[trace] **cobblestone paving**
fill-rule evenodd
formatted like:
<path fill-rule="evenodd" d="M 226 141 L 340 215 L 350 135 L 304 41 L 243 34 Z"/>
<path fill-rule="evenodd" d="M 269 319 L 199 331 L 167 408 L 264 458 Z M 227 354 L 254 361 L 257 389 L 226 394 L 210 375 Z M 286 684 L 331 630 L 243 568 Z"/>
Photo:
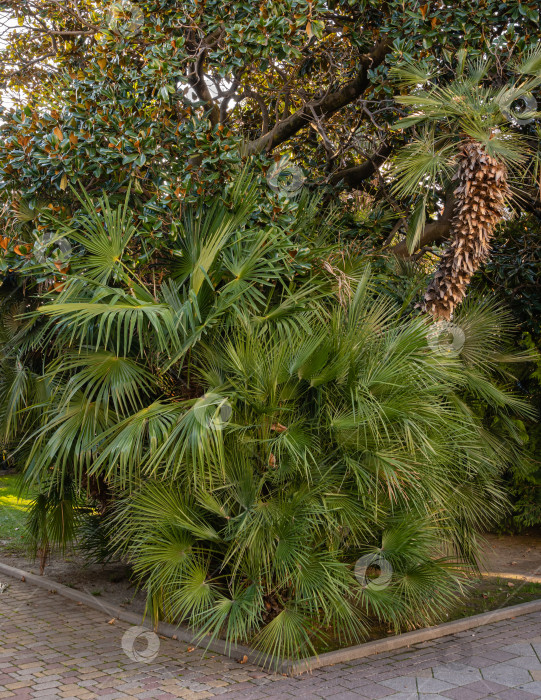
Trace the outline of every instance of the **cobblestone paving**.
<path fill-rule="evenodd" d="M 497 623 L 412 647 L 322 669 L 294 678 L 287 678 L 211 653 L 203 655 L 200 650 L 187 651 L 187 644 L 160 638 L 156 657 L 149 663 L 134 661 L 123 651 L 122 640 L 132 627 L 124 623 L 108 624 L 108 616 L 22 582 L 9 581 L 9 587 L 0 594 L 0 698 L 53 700 L 57 698 L 101 699 L 132 698 L 184 698 L 188 700 L 221 696 L 224 700 L 282 698 L 331 698 L 335 700 L 389 699 L 400 700 L 447 698 L 454 700 L 478 700 L 489 697 L 504 700 L 529 700 L 541 698 L 541 612 Z M 151 648 L 142 643 L 141 653 Z"/>

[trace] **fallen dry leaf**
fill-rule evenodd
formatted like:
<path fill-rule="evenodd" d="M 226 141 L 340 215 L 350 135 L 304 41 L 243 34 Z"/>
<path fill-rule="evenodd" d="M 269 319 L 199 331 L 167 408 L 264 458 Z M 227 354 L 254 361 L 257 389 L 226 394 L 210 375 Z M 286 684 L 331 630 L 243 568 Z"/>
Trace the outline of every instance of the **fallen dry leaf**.
<path fill-rule="evenodd" d="M 238 659 L 238 663 L 240 664 L 244 664 L 248 662 L 248 657 L 249 656 L 245 655 L 241 658 L 243 659 Z"/>
<path fill-rule="evenodd" d="M 112 618 L 107 624 L 112 625 L 116 622 L 116 618 Z"/>

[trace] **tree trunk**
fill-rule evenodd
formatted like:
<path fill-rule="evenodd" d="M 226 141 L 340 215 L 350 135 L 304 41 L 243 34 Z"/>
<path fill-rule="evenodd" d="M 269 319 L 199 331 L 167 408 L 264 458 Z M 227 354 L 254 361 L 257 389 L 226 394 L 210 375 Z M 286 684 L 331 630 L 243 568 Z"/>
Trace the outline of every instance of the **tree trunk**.
<path fill-rule="evenodd" d="M 458 185 L 455 191 L 455 211 L 451 226 L 451 243 L 443 255 L 435 275 L 426 292 L 424 299 L 424 310 L 437 318 L 449 320 L 458 304 L 464 299 L 468 285 L 475 272 L 486 259 L 490 250 L 490 242 L 496 226 L 502 219 L 506 201 L 510 194 L 505 166 L 488 154 L 480 143 L 469 140 L 464 146 L 460 157 L 457 175 Z"/>

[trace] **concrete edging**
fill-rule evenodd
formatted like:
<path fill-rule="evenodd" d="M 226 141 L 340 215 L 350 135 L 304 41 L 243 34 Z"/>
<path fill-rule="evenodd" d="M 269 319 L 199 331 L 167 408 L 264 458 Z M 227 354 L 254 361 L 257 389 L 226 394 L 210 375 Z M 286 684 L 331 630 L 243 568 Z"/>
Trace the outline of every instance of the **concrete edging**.
<path fill-rule="evenodd" d="M 382 639 L 322 654 L 318 657 L 312 657 L 303 661 L 293 663 L 289 671 L 293 675 L 325 666 L 350 661 L 379 653 L 393 650 L 436 639 L 503 620 L 509 619 L 526 614 L 541 611 L 541 599 L 538 600 L 507 607 L 461 619 L 397 635 L 386 639 Z"/>
<path fill-rule="evenodd" d="M 329 652 L 297 662 L 284 661 L 274 665 L 267 660 L 265 667 L 270 667 L 280 673 L 295 675 L 338 663 L 342 663 L 436 639 L 478 627 L 530 613 L 541 611 L 541 599 L 540 599 L 441 624 L 338 650 Z M 0 573 L 31 583 L 41 588 L 52 590 L 69 599 L 106 613 L 112 617 L 131 624 L 153 628 L 150 623 L 142 621 L 141 616 L 122 609 L 106 602 L 98 601 L 94 597 L 41 576 L 36 575 L 0 562 Z M 247 662 L 262 666 L 260 652 L 242 645 L 230 646 L 220 639 L 211 641 L 208 636 L 198 639 L 185 627 L 159 622 L 157 634 L 184 642 L 228 656 L 233 654 L 247 657 Z M 528 576 L 520 577 L 527 580 Z"/>

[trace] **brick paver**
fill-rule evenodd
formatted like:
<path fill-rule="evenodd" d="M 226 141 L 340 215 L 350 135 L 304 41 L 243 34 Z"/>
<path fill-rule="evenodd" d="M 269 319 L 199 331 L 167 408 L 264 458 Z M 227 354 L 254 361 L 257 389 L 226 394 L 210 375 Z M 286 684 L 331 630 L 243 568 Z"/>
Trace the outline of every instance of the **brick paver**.
<path fill-rule="evenodd" d="M 382 698 L 389 700 L 413 700 L 443 698 L 454 700 L 479 700 L 490 697 L 505 700 L 532 700 L 541 698 L 541 613 L 530 614 L 411 647 L 325 668 L 294 678 L 267 673 L 256 667 L 211 653 L 202 654 L 200 650 L 188 651 L 187 645 L 167 639 L 152 639 L 149 646 L 140 639 L 129 642 L 138 630 L 118 621 L 110 625 L 107 615 L 18 581 L 9 581 L 9 587 L 0 594 L 0 697 L 22 700 L 33 698 L 90 700 L 94 698 L 114 700 L 122 698 L 181 698 L 192 700 L 221 696 L 225 700 L 255 700 L 301 698 L 331 698 L 335 700 L 362 700 Z M 150 662 L 141 661 L 141 655 L 153 652 L 157 653 Z"/>

